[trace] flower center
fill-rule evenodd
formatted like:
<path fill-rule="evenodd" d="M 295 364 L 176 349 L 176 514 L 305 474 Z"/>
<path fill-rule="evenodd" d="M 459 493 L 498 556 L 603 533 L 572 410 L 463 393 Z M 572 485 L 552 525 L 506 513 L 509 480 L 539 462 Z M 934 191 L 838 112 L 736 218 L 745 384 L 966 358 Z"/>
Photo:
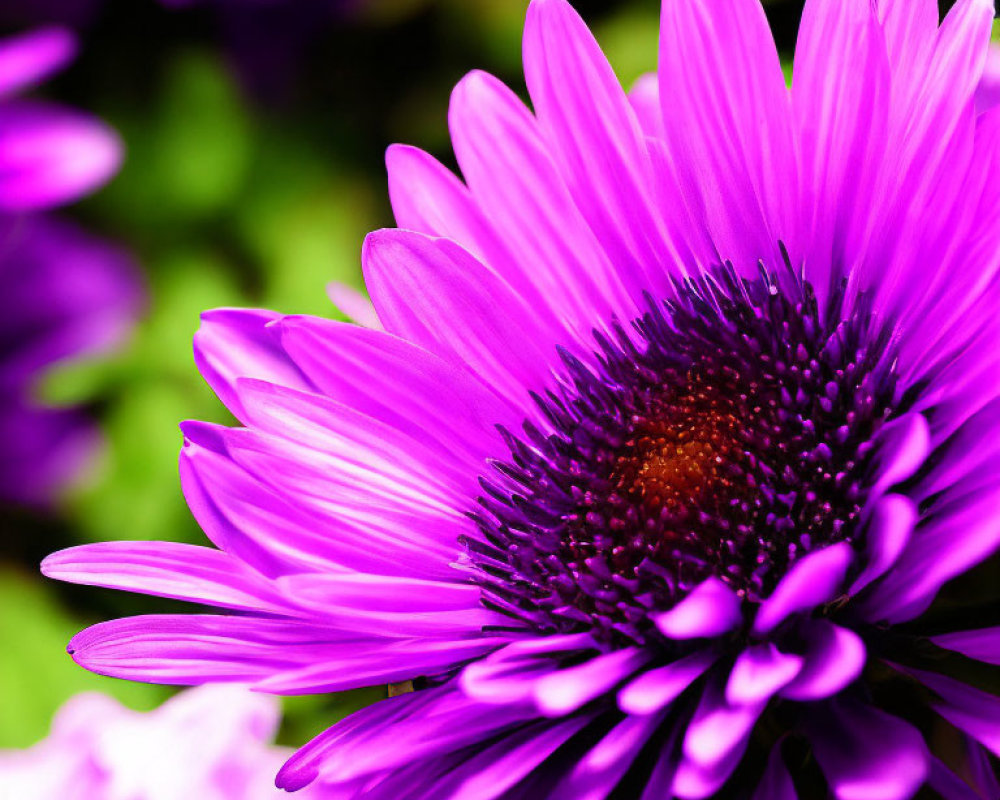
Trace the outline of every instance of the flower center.
<path fill-rule="evenodd" d="M 896 386 L 888 329 L 876 327 L 862 300 L 849 315 L 828 312 L 823 323 L 812 287 L 789 275 L 782 288 L 768 275 L 747 281 L 728 268 L 677 288 L 676 297 L 663 304 L 650 302 L 649 311 L 633 323 L 633 333 L 614 326 L 614 341 L 597 333 L 598 350 L 588 364 L 564 353 L 566 371 L 560 390 L 537 399 L 546 427 L 526 421 L 522 437 L 505 431 L 510 458 L 496 463 L 497 474 L 481 480 L 485 492 L 474 515 L 483 538 L 466 542 L 473 562 L 479 566 L 484 602 L 547 632 L 590 630 L 608 643 L 644 642 L 655 633 L 648 614 L 668 609 L 710 574 L 721 578 L 748 602 L 760 601 L 803 553 L 839 541 L 853 541 L 864 501 L 871 439 L 894 409 Z"/>

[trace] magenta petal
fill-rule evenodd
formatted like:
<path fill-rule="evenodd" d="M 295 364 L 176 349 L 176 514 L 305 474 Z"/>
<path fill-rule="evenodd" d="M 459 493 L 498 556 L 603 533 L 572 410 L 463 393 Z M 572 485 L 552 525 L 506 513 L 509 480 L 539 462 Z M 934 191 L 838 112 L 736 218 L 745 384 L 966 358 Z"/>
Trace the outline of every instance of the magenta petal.
<path fill-rule="evenodd" d="M 624 276 L 642 277 L 632 295 L 638 300 L 643 289 L 656 293 L 667 291 L 668 268 L 677 263 L 677 246 L 666 237 L 653 200 L 651 163 L 641 128 L 613 71 L 584 22 L 566 0 L 532 0 L 525 23 L 523 47 L 525 77 L 537 117 L 572 197 L 611 259 Z"/>
<path fill-rule="evenodd" d="M 719 636 L 730 631 L 742 623 L 741 602 L 733 591 L 721 581 L 711 576 L 701 584 L 670 610 L 654 617 L 654 622 L 663 634 L 673 639 L 705 638 Z"/>
<path fill-rule="evenodd" d="M 616 725 L 580 759 L 567 777 L 553 790 L 552 800 L 605 800 L 633 764 L 644 746 L 663 721 L 662 715 L 646 716 L 628 716 Z"/>
<path fill-rule="evenodd" d="M 804 632 L 808 647 L 805 654 L 803 668 L 797 676 L 780 691 L 781 696 L 800 701 L 813 701 L 832 696 L 854 681 L 861 673 L 866 661 L 867 655 L 864 643 L 854 632 L 823 620 L 812 620 Z"/>
<path fill-rule="evenodd" d="M 290 609 L 264 577 L 247 567 L 244 562 L 212 548 L 169 542 L 104 542 L 65 549 L 49 556 L 42 562 L 41 571 L 47 577 L 74 583 L 139 592 L 233 609 L 286 615 Z"/>
<path fill-rule="evenodd" d="M 930 769 L 927 781 L 928 787 L 934 790 L 944 800 L 983 800 L 983 796 L 972 789 L 966 782 L 956 775 L 936 757 L 931 757 L 930 764 Z"/>
<path fill-rule="evenodd" d="M 729 0 L 725 4 L 696 0 L 673 0 L 663 3 L 659 55 L 659 93 L 667 143 L 680 170 L 691 173 L 686 179 L 698 189 L 713 239 L 725 259 L 731 260 L 740 271 L 755 270 L 758 260 L 779 264 L 778 240 L 798 247 L 802 199 L 799 191 L 790 99 L 765 13 L 758 0 Z"/>
<path fill-rule="evenodd" d="M 0 105 L 0 210 L 19 212 L 48 208 L 79 198 L 104 184 L 119 168 L 122 158 L 122 145 L 117 135 L 102 123 L 86 115 L 38 102 L 14 101 Z"/>
<path fill-rule="evenodd" d="M 809 258 L 813 286 L 825 286 L 834 263 L 853 263 L 864 243 L 871 218 L 870 199 L 876 191 L 880 164 L 884 153 L 889 109 L 890 73 L 885 44 L 874 4 L 867 0 L 807 0 L 802 17 L 795 51 L 792 99 L 800 156 L 804 226 L 812 231 Z"/>
<path fill-rule="evenodd" d="M 334 281 L 327 284 L 326 293 L 332 304 L 345 316 L 359 326 L 375 330 L 382 329 L 373 305 L 367 295 L 344 283 Z"/>
<path fill-rule="evenodd" d="M 915 530 L 908 545 L 892 569 L 864 597 L 860 609 L 870 621 L 886 620 L 896 623 L 911 619 L 923 611 L 945 583 L 982 561 L 1000 547 L 999 505 L 1000 488 L 988 473 L 979 473 L 981 485 L 973 485 L 953 498 L 940 497 L 932 512 L 927 514 Z"/>
<path fill-rule="evenodd" d="M 307 316 L 289 316 L 276 323 L 281 345 L 309 381 L 332 400 L 379 420 L 439 449 L 453 458 L 461 459 L 463 469 L 470 473 L 478 472 L 487 457 L 494 455 L 503 444 L 494 427 L 501 423 L 515 430 L 523 417 L 465 370 L 448 363 L 424 349 L 384 332 Z"/>
<path fill-rule="evenodd" d="M 229 410 L 238 418 L 242 419 L 244 412 L 235 390 L 236 381 L 241 378 L 257 378 L 288 387 L 307 389 L 312 387 L 285 352 L 281 349 L 276 331 L 268 326 L 282 316 L 272 311 L 245 309 L 217 309 L 201 314 L 201 325 L 194 338 L 194 350 L 195 362 L 201 374 Z"/>
<path fill-rule="evenodd" d="M 558 721 L 529 726 L 521 731 L 504 737 L 496 747 L 488 749 L 471 759 L 461 767 L 461 772 L 468 775 L 454 793 L 448 796 L 447 800 L 492 800 L 512 788 L 543 762 L 592 719 L 582 715 Z"/>
<path fill-rule="evenodd" d="M 981 691 L 956 680 L 938 674 L 910 668 L 902 668 L 905 672 L 913 676 L 940 696 L 940 700 L 933 701 L 929 704 L 951 724 L 968 734 L 986 747 L 996 755 L 1000 757 L 1000 697 Z"/>
<path fill-rule="evenodd" d="M 664 666 L 655 668 L 638 676 L 619 691 L 618 698 L 619 707 L 628 714 L 650 714 L 669 704 L 685 690 L 717 660 L 717 654 L 711 651 L 703 651 L 680 659 Z"/>
<path fill-rule="evenodd" d="M 539 681 L 534 688 L 534 696 L 540 711 L 547 716 L 561 716 L 571 712 L 593 699 L 615 687 L 644 665 L 653 655 L 643 648 L 627 648 L 595 657 L 577 666 L 561 669 Z"/>
<path fill-rule="evenodd" d="M 487 261 L 518 293 L 540 308 L 547 308 L 566 321 L 586 341 L 592 329 L 616 314 L 625 319 L 635 314 L 635 306 L 622 292 L 622 271 L 616 270 L 593 231 L 588 227 L 558 171 L 537 122 L 514 92 L 495 77 L 480 71 L 472 71 L 455 87 L 449 109 L 449 126 L 458 163 L 476 201 L 496 230 L 501 231 L 512 256 L 500 261 L 487 256 Z"/>
<path fill-rule="evenodd" d="M 637 79 L 628 95 L 630 104 L 643 131 L 648 137 L 664 138 L 665 134 L 664 124 L 659 95 L 658 77 L 656 73 L 645 73 Z"/>
<path fill-rule="evenodd" d="M 192 614 L 188 615 L 152 615 L 123 618 L 91 626 L 73 637 L 67 649 L 79 665 L 100 674 L 140 681 L 170 684 L 198 684 L 211 681 L 255 682 L 271 674 L 310 663 L 315 659 L 330 660 L 345 652 L 342 637 L 334 631 L 285 619 Z"/>
<path fill-rule="evenodd" d="M 772 748 L 762 780 L 753 794 L 752 800 L 798 800 L 798 796 L 783 757 L 781 741 Z"/>
<path fill-rule="evenodd" d="M 857 701 L 840 700 L 829 704 L 825 714 L 814 713 L 809 720 L 809 735 L 818 761 L 837 800 L 908 800 L 925 779 L 928 769 L 928 755 L 921 734 L 907 722 Z"/>
<path fill-rule="evenodd" d="M 735 748 L 719 761 L 709 765 L 700 764 L 689 759 L 681 759 L 673 776 L 671 791 L 673 795 L 684 800 L 705 800 L 716 795 L 735 770 L 745 751 L 748 739 L 744 738 Z"/>
<path fill-rule="evenodd" d="M 803 657 L 781 652 L 772 642 L 752 646 L 740 653 L 731 671 L 725 692 L 727 702 L 733 706 L 750 705 L 769 699 L 773 694 L 793 680 L 801 671 L 804 661 Z"/>
<path fill-rule="evenodd" d="M 841 589 L 844 578 L 853 558 L 851 547 L 845 543 L 840 543 L 808 554 L 798 561 L 780 581 L 772 594 L 760 605 L 753 627 L 753 633 L 760 635 L 767 634 L 794 613 L 811 609 L 832 600 Z"/>
<path fill-rule="evenodd" d="M 39 83 L 68 64 L 76 56 L 77 44 L 74 34 L 67 29 L 54 27 L 37 29 L 28 33 L 0 41 L 0 98 Z"/>
<path fill-rule="evenodd" d="M 931 641 L 940 647 L 958 652 L 967 657 L 995 665 L 1000 665 L 1000 627 L 965 631 L 931 637 Z"/>
<path fill-rule="evenodd" d="M 911 476 L 924 462 L 930 450 L 930 428 L 923 414 L 913 412 L 894 421 L 880 432 L 876 482 L 874 492 L 879 493 Z"/>
<path fill-rule="evenodd" d="M 419 345 L 455 365 L 469 368 L 488 386 L 514 403 L 530 403 L 527 387 L 541 387 L 547 384 L 551 368 L 559 364 L 556 344 L 566 343 L 566 333 L 547 328 L 531 307 L 502 280 L 454 242 L 405 231 L 385 230 L 368 234 L 362 255 L 367 286 L 386 330 Z"/>
<path fill-rule="evenodd" d="M 853 596 L 893 566 L 908 544 L 918 516 L 916 505 L 906 496 L 891 493 L 878 499 L 865 526 L 864 533 L 867 562 L 862 572 L 851 586 L 849 593 Z"/>
<path fill-rule="evenodd" d="M 708 767 L 725 762 L 730 755 L 744 746 L 753 727 L 766 705 L 766 699 L 750 704 L 730 704 L 720 690 L 710 685 L 705 691 L 702 700 L 688 726 L 683 743 L 683 752 L 686 759 L 703 766 Z"/>
<path fill-rule="evenodd" d="M 271 675 L 258 681 L 255 688 L 272 693 L 292 695 L 336 692 L 380 684 L 400 682 L 426 675 L 438 675 L 484 655 L 508 643 L 509 637 L 494 638 L 483 636 L 463 639 L 447 638 L 398 638 L 374 639 L 361 633 L 350 633 L 331 628 L 331 635 L 337 637 L 354 637 L 345 644 L 302 660 L 302 666 L 272 671 Z"/>

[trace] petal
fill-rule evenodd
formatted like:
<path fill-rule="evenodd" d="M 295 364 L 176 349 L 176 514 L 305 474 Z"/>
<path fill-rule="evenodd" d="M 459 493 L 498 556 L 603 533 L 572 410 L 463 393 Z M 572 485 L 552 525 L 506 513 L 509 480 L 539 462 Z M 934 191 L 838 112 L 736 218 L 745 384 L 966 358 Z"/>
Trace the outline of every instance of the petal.
<path fill-rule="evenodd" d="M 467 775 L 456 791 L 448 796 L 446 800 L 492 800 L 511 789 L 534 770 L 544 764 L 552 754 L 592 720 L 582 715 L 562 720 L 531 725 L 518 732 L 505 736 L 497 745 L 475 755 L 461 767 L 462 776 Z"/>
<path fill-rule="evenodd" d="M 532 0 L 526 19 L 523 47 L 525 77 L 541 128 L 575 203 L 627 283 L 633 288 L 632 297 L 639 302 L 641 288 L 662 296 L 668 289 L 666 278 L 678 265 L 682 249 L 667 238 L 653 202 L 652 174 L 644 137 L 625 95 L 607 61 L 582 19 L 565 0 Z"/>
<path fill-rule="evenodd" d="M 913 618 L 924 611 L 944 583 L 976 565 L 1000 547 L 1000 525 L 998 521 L 998 501 L 1000 497 L 1000 486 L 988 486 L 970 492 L 931 510 L 912 535 L 910 543 L 890 572 L 875 586 L 859 607 L 867 620 L 899 622 Z"/>
<path fill-rule="evenodd" d="M 925 417 L 918 413 L 910 413 L 891 423 L 880 432 L 876 462 L 877 479 L 873 492 L 880 493 L 912 476 L 925 461 L 930 451 L 930 429 Z"/>
<path fill-rule="evenodd" d="M 530 718 L 523 708 L 503 708 L 475 703 L 455 692 L 452 683 L 441 687 L 408 694 L 380 702 L 346 718 L 302 748 L 285 764 L 276 781 L 279 787 L 292 791 L 317 776 L 321 782 L 333 781 L 340 782 L 441 756 L 493 738 L 507 729 Z"/>
<path fill-rule="evenodd" d="M 815 714 L 809 718 L 809 734 L 816 757 L 837 800 L 908 800 L 923 782 L 928 770 L 928 756 L 924 742 L 918 731 L 907 723 L 870 706 L 854 701 L 840 700 L 829 705 L 825 714 Z"/>
<path fill-rule="evenodd" d="M 475 70 L 455 87 L 449 110 L 449 124 L 457 159 L 476 201 L 497 231 L 501 231 L 515 258 L 504 263 L 489 262 L 521 296 L 537 306 L 550 307 L 569 324 L 581 339 L 588 340 L 593 329 L 610 321 L 615 313 L 626 320 L 637 315 L 636 306 L 625 297 L 618 273 L 578 211 L 551 158 L 534 119 L 517 96 L 495 77 Z"/>
<path fill-rule="evenodd" d="M 937 694 L 941 699 L 929 702 L 930 706 L 949 722 L 975 739 L 990 750 L 995 755 L 1000 756 L 1000 698 L 939 674 L 903 667 L 903 671 L 914 677 Z"/>
<path fill-rule="evenodd" d="M 556 346 L 570 340 L 566 333 L 546 328 L 524 301 L 496 276 L 449 239 L 432 239 L 412 232 L 386 230 L 368 234 L 362 256 L 367 286 L 385 329 L 424 348 L 455 365 L 466 367 L 501 397 L 509 398 L 515 403 L 529 404 L 527 387 L 538 390 L 548 383 L 550 369 L 559 365 Z"/>
<path fill-rule="evenodd" d="M 0 97 L 11 94 L 37 84 L 64 67 L 75 58 L 77 47 L 76 37 L 70 30 L 56 27 L 39 28 L 39 29 L 0 41 Z"/>
<path fill-rule="evenodd" d="M 659 81 L 657 73 L 645 73 L 636 80 L 628 94 L 628 98 L 640 126 L 647 137 L 665 138 L 665 131 L 663 118 L 659 95 Z"/>
<path fill-rule="evenodd" d="M 354 648 L 354 643 L 328 629 L 287 620 L 214 615 L 149 615 L 123 618 L 94 625 L 73 637 L 67 649 L 78 664 L 99 674 L 139 681 L 170 684 L 193 684 L 207 682 L 256 682 L 267 676 L 321 660 L 331 660 Z"/>
<path fill-rule="evenodd" d="M 1000 666 L 1000 627 L 958 632 L 931 637 L 931 641 L 939 647 L 958 652 L 969 658 Z"/>
<path fill-rule="evenodd" d="M 739 626 L 743 620 L 740 600 L 730 588 L 720 580 L 710 577 L 692 591 L 672 609 L 654 617 L 654 622 L 663 634 L 673 639 L 705 638 L 719 636 Z"/>
<path fill-rule="evenodd" d="M 504 445 L 495 428 L 498 424 L 516 430 L 523 420 L 522 416 L 467 372 L 406 341 L 382 332 L 316 318 L 291 316 L 283 318 L 276 326 L 282 346 L 309 381 L 333 400 L 394 427 L 425 443 L 434 442 L 439 449 L 465 462 L 470 472 L 482 470 L 484 459 L 503 451 Z"/>
<path fill-rule="evenodd" d="M 644 665 L 652 655 L 643 648 L 626 648 L 595 657 L 577 666 L 560 669 L 539 681 L 534 688 L 534 697 L 540 711 L 547 716 L 557 717 L 570 713 L 591 700 L 612 689 Z"/>
<path fill-rule="evenodd" d="M 255 684 L 257 690 L 278 694 L 289 695 L 328 693 L 414 679 L 427 675 L 441 675 L 509 643 L 509 637 L 483 637 L 469 639 L 443 638 L 399 638 L 376 640 L 362 634 L 345 633 L 337 630 L 337 636 L 355 636 L 350 643 L 335 649 L 329 647 L 330 653 L 302 660 L 302 665 L 294 669 L 274 670 Z"/>
<path fill-rule="evenodd" d="M 800 148 L 802 197 L 805 230 L 812 232 L 805 251 L 806 273 L 821 293 L 840 276 L 841 265 L 853 264 L 865 245 L 878 172 L 883 155 L 889 103 L 889 67 L 885 43 L 874 5 L 867 0 L 845 0 L 841 2 L 807 0 L 801 21 L 795 55 L 792 93 L 793 109 Z"/>
<path fill-rule="evenodd" d="M 334 281 L 327 284 L 326 291 L 331 303 L 345 316 L 356 324 L 369 329 L 378 330 L 382 328 L 373 305 L 367 295 L 346 284 Z"/>
<path fill-rule="evenodd" d="M 796 677 L 780 691 L 780 696 L 799 701 L 811 701 L 823 699 L 838 693 L 860 676 L 866 662 L 867 654 L 863 641 L 853 632 L 824 620 L 811 620 L 803 633 L 807 646 L 802 669 Z"/>
<path fill-rule="evenodd" d="M 798 800 L 798 796 L 793 782 L 789 773 L 783 757 L 781 742 L 772 747 L 764 774 L 754 793 L 752 800 Z"/>
<path fill-rule="evenodd" d="M 611 729 L 602 739 L 580 758 L 568 776 L 556 786 L 551 795 L 552 800 L 603 800 L 609 796 L 631 767 L 649 740 L 656 732 L 663 720 L 663 715 L 626 717 Z"/>
<path fill-rule="evenodd" d="M 39 102 L 17 101 L 3 104 L 0 110 L 0 210 L 19 212 L 48 208 L 75 200 L 93 191 L 106 182 L 116 173 L 121 163 L 123 150 L 120 139 L 113 131 L 102 123 L 86 115 Z"/>
<path fill-rule="evenodd" d="M 711 651 L 702 651 L 641 674 L 623 687 L 618 694 L 618 706 L 627 714 L 641 715 L 654 713 L 672 702 L 708 669 L 717 659 L 717 654 Z"/>
<path fill-rule="evenodd" d="M 689 180 L 699 187 L 709 228 L 723 258 L 732 260 L 740 270 L 754 270 L 761 259 L 774 269 L 782 263 L 778 243 L 783 240 L 795 246 L 798 240 L 798 192 L 790 101 L 776 49 L 763 9 L 757 0 L 735 0 L 724 5 L 705 0 L 671 0 L 662 4 L 659 79 L 659 93 L 668 146 L 676 149 L 675 160 L 694 173 Z"/>
<path fill-rule="evenodd" d="M 199 371 L 228 409 L 243 422 L 244 412 L 235 391 L 236 381 L 241 378 L 256 378 L 292 388 L 311 389 L 311 384 L 281 348 L 276 332 L 268 325 L 282 317 L 275 312 L 251 309 L 218 309 L 202 313 L 200 327 L 194 337 L 194 358 Z"/>
<path fill-rule="evenodd" d="M 49 578 L 80 584 L 137 592 L 244 611 L 287 615 L 290 609 L 266 579 L 235 558 L 212 548 L 169 542 L 144 542 L 103 542 L 64 549 L 47 557 L 42 563 L 41 572 Z"/>
<path fill-rule="evenodd" d="M 769 699 L 772 695 L 792 681 L 801 672 L 804 660 L 801 656 L 780 652 L 774 644 L 766 643 L 752 646 L 739 654 L 731 671 L 725 692 L 726 700 L 730 705 L 737 706 L 751 705 Z"/>
<path fill-rule="evenodd" d="M 839 543 L 818 551 L 811 552 L 795 563 L 791 569 L 780 581 L 772 594 L 760 606 L 753 625 L 753 632 L 759 636 L 769 633 L 792 614 L 812 609 L 833 599 L 841 589 L 847 570 L 853 559 L 853 552 L 847 543 Z"/>
<path fill-rule="evenodd" d="M 864 528 L 864 537 L 867 562 L 862 572 L 850 587 L 849 594 L 854 595 L 883 574 L 894 565 L 908 544 L 917 521 L 918 511 L 912 500 L 902 495 L 890 494 L 878 499 Z"/>
<path fill-rule="evenodd" d="M 683 745 L 683 751 L 686 758 L 700 765 L 707 766 L 722 762 L 726 756 L 738 749 L 745 741 L 765 706 L 767 701 L 750 704 L 730 704 L 719 689 L 709 685 L 688 726 Z"/>

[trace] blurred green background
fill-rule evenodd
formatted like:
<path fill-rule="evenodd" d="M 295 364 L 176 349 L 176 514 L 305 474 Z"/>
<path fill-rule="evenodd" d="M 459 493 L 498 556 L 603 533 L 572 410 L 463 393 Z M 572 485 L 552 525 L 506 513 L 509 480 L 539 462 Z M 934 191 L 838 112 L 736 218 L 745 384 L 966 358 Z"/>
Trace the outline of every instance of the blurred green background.
<path fill-rule="evenodd" d="M 190 343 L 201 310 L 217 306 L 257 306 L 336 317 L 324 289 L 333 280 L 360 288 L 359 253 L 366 232 L 392 223 L 386 192 L 382 153 L 392 141 L 413 142 L 452 165 L 445 115 L 451 86 L 467 71 L 475 67 L 494 72 L 524 94 L 519 57 L 524 0 L 359 0 L 299 32 L 272 26 L 273 14 L 296 15 L 307 0 L 277 0 L 262 7 L 231 0 L 171 10 L 152 0 L 117 0 L 97 5 L 80 26 L 80 59 L 40 93 L 96 113 L 118 128 L 128 148 L 123 171 L 105 190 L 68 211 L 94 230 L 129 247 L 145 273 L 149 293 L 148 310 L 128 345 L 114 356 L 58 368 L 48 375 L 40 392 L 49 403 L 86 403 L 98 417 L 108 439 L 104 454 L 49 514 L 4 508 L 0 547 L 0 747 L 26 746 L 44 735 L 54 709 L 73 693 L 86 689 L 107 690 L 135 708 L 150 708 L 170 690 L 100 678 L 75 667 L 63 651 L 69 636 L 86 625 L 107 617 L 172 609 L 171 602 L 43 582 L 36 564 L 48 552 L 76 543 L 109 539 L 203 540 L 181 498 L 175 460 L 182 440 L 176 424 L 188 418 L 226 422 L 226 413 L 195 372 Z M 659 0 L 582 0 L 575 4 L 593 28 L 626 87 L 655 64 Z M 384 687 L 334 697 L 289 699 L 283 741 L 300 743 L 352 708 L 384 695 Z M 791 54 L 801 4 L 771 1 L 766 7 L 786 61 Z M 21 12 L 0 8 L 0 33 L 16 33 L 47 16 L 36 8 Z"/>

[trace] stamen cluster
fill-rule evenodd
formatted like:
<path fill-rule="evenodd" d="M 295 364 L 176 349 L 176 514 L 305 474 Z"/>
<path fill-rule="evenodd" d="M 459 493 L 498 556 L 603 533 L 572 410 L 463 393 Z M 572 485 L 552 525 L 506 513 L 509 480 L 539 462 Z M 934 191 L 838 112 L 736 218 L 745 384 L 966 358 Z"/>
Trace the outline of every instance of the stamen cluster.
<path fill-rule="evenodd" d="M 494 462 L 495 474 L 481 479 L 480 508 L 472 514 L 485 540 L 466 542 L 473 561 L 480 569 L 485 603 L 548 633 L 590 630 L 605 643 L 645 642 L 655 635 L 649 612 L 668 610 L 708 576 L 719 577 L 750 603 L 764 598 L 797 559 L 817 547 L 855 539 L 865 498 L 873 436 L 891 415 L 897 399 L 889 328 L 878 326 L 862 297 L 848 314 L 839 313 L 844 297 L 837 292 L 822 316 L 813 287 L 788 271 L 781 283 L 762 269 L 758 279 L 741 278 L 728 266 L 710 276 L 676 285 L 674 297 L 661 303 L 648 298 L 648 310 L 627 329 L 615 322 L 607 335 L 595 331 L 597 351 L 587 363 L 564 351 L 559 389 L 535 398 L 548 426 L 525 422 L 522 435 L 503 431 L 511 456 Z"/>

